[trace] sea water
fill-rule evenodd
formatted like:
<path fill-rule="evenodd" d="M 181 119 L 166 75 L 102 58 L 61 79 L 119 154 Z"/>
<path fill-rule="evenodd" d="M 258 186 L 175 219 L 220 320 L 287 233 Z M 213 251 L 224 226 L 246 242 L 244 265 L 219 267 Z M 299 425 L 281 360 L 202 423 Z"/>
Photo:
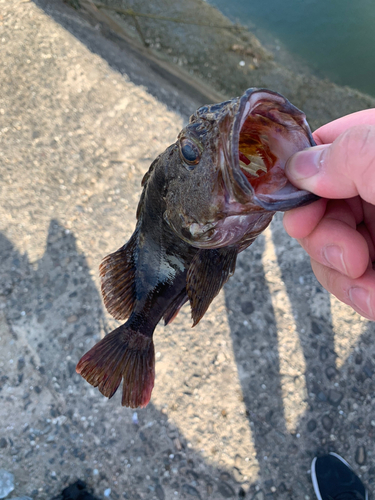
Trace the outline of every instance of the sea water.
<path fill-rule="evenodd" d="M 208 0 L 210 4 L 218 8 L 233 21 L 246 26 L 267 46 L 267 38 L 273 51 L 283 48 L 318 76 L 329 79 L 340 85 L 346 85 L 375 96 L 375 0 L 229 0 Z"/>

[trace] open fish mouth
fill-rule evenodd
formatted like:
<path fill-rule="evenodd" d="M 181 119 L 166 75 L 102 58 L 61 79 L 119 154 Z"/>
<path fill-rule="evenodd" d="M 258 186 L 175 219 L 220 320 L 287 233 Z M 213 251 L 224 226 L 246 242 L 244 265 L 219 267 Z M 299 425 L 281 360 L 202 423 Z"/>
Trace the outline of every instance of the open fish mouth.
<path fill-rule="evenodd" d="M 318 198 L 313 194 L 299 189 L 292 185 L 287 178 L 284 171 L 288 158 L 298 151 L 316 145 L 314 141 L 304 113 L 294 106 L 285 98 L 279 94 L 265 89 L 254 89 L 250 88 L 241 97 L 227 141 L 225 183 L 230 193 L 234 199 L 242 204 L 256 205 L 268 211 L 288 210 L 311 202 Z"/>

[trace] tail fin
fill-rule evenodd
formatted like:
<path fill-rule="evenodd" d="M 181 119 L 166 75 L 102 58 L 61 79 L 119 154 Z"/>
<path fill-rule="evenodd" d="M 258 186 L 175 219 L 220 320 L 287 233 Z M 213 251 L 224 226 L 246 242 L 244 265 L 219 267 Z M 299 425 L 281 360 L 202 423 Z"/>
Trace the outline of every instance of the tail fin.
<path fill-rule="evenodd" d="M 146 406 L 150 400 L 155 378 L 155 366 L 154 345 L 151 338 L 128 328 L 124 324 L 106 336 L 81 358 L 75 370 L 92 385 L 99 388 L 100 392 L 110 399 L 115 393 L 123 379 L 122 405 L 134 408 Z"/>

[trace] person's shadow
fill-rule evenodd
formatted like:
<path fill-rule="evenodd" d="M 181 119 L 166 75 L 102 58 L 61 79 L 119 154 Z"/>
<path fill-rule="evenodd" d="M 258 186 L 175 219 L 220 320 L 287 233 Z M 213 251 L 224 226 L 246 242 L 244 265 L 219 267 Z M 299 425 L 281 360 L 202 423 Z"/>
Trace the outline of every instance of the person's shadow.
<path fill-rule="evenodd" d="M 146 489 L 157 498 L 166 498 L 172 489 L 184 498 L 245 498 L 245 491 L 238 477 L 207 464 L 199 452 L 187 447 L 187 441 L 177 428 L 167 423 L 168 413 L 160 413 L 152 404 L 136 414 L 120 406 L 118 399 L 110 403 L 75 374 L 75 363 L 88 348 L 111 328 L 103 312 L 101 300 L 85 258 L 77 249 L 74 235 L 52 220 L 45 253 L 39 262 L 32 264 L 14 248 L 8 239 L 0 235 L 0 274 L 2 278 L 1 305 L 8 326 L 3 359 L 14 358 L 9 370 L 0 375 L 3 428 L 5 465 L 9 469 L 13 459 L 27 474 L 39 459 L 45 470 L 44 492 L 50 496 L 77 478 L 84 479 L 96 489 L 112 488 L 114 498 L 126 483 L 126 498 L 145 498 L 142 494 Z M 265 244 L 263 236 L 247 251 L 240 255 L 237 273 L 227 285 L 225 292 L 236 360 L 241 376 L 242 390 L 260 469 L 259 480 L 251 485 L 246 498 L 299 498 L 312 494 L 307 474 L 312 457 L 317 453 L 336 451 L 356 465 L 368 486 L 374 482 L 375 470 L 372 465 L 372 443 L 375 436 L 373 398 L 374 390 L 374 373 L 373 324 L 369 325 L 358 341 L 356 348 L 339 370 L 335 366 L 335 350 L 329 307 L 322 308 L 318 318 L 316 303 L 330 301 L 313 278 L 306 257 L 298 260 L 288 258 L 295 247 L 281 232 L 280 223 L 272 226 L 275 247 L 288 246 L 277 258 L 296 321 L 306 366 L 307 395 L 293 431 L 286 421 L 285 397 L 280 366 L 276 320 L 282 312 L 274 311 L 262 261 Z M 124 467 L 123 478 L 113 478 L 112 467 Z M 12 421 L 25 430 L 22 434 L 9 428 Z"/>
<path fill-rule="evenodd" d="M 199 452 L 189 446 L 186 438 L 176 426 L 168 420 L 168 413 L 157 409 L 151 402 L 146 409 L 137 412 L 121 407 L 119 394 L 109 401 L 76 374 L 75 365 L 82 355 L 117 323 L 104 314 L 101 297 L 94 282 L 85 256 L 77 248 L 75 235 L 60 225 L 55 219 L 50 223 L 44 255 L 38 261 L 31 263 L 26 253 L 22 256 L 5 235 L 0 233 L 0 443 L 1 467 L 14 474 L 17 482 L 15 494 L 45 499 L 58 495 L 61 490 L 78 479 L 86 481 L 98 498 L 111 489 L 110 497 L 114 499 L 172 498 L 232 498 L 245 495 L 241 486 L 226 470 L 207 464 Z"/>
<path fill-rule="evenodd" d="M 257 453 L 261 476 L 265 482 L 264 494 L 273 486 L 279 494 L 284 492 L 287 498 L 306 498 L 311 492 L 306 481 L 312 458 L 317 454 L 334 451 L 342 455 L 354 466 L 369 486 L 375 482 L 375 468 L 373 464 L 373 439 L 375 435 L 375 410 L 373 403 L 375 384 L 375 323 L 362 322 L 356 314 L 334 312 L 338 324 L 334 332 L 329 294 L 319 285 L 312 272 L 308 257 L 294 240 L 289 239 L 282 227 L 281 217 L 277 216 L 272 225 L 272 240 L 263 235 L 245 252 L 239 256 L 237 272 L 226 286 L 225 292 L 235 356 L 239 370 L 247 375 L 242 378 L 242 388 Z M 270 265 L 267 261 L 266 245 L 272 245 L 276 251 L 277 259 Z M 291 324 L 295 326 L 298 353 L 292 335 L 287 334 Z M 285 294 L 290 306 L 291 316 L 286 319 L 285 300 Z M 344 357 L 337 366 L 337 349 L 344 350 Z M 351 333 L 356 334 L 354 345 L 350 345 Z M 282 286 L 276 277 L 278 267 Z M 270 287 L 275 292 L 271 301 Z M 302 360 L 303 371 L 297 369 Z M 358 335 L 362 325 L 363 334 Z"/>

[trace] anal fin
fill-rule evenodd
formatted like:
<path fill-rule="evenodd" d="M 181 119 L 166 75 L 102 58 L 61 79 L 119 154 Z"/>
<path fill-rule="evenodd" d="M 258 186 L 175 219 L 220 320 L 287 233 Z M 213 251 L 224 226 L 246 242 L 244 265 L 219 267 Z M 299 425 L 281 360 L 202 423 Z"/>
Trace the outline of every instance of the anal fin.
<path fill-rule="evenodd" d="M 188 270 L 186 288 L 191 306 L 191 311 L 194 327 L 204 315 L 212 301 L 235 270 L 238 249 L 235 247 L 225 247 L 217 249 L 202 249 L 197 252 L 192 261 Z"/>
<path fill-rule="evenodd" d="M 165 324 L 165 326 L 172 322 L 174 320 L 182 306 L 189 300 L 185 287 L 173 301 L 168 307 L 163 316 Z"/>
<path fill-rule="evenodd" d="M 122 320 L 126 319 L 130 316 L 135 304 L 135 276 L 134 253 L 137 242 L 137 233 L 135 232 L 127 243 L 117 251 L 105 257 L 101 263 L 99 268 L 101 281 L 101 290 L 105 306 L 107 310 L 115 319 Z"/>

